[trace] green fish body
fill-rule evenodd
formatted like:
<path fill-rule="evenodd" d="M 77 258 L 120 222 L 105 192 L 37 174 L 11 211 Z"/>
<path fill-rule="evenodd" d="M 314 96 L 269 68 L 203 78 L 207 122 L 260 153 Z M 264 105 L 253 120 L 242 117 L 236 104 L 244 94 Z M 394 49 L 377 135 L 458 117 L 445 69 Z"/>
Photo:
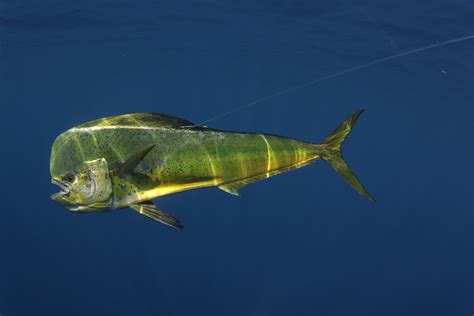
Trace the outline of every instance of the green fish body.
<path fill-rule="evenodd" d="M 129 207 L 160 222 L 178 228 L 183 228 L 178 220 L 157 208 L 150 200 L 166 195 L 193 189 L 215 186 L 237 196 L 239 188 L 249 183 L 304 166 L 321 158 L 327 161 L 360 193 L 370 199 L 371 198 L 346 165 L 340 153 L 341 144 L 354 124 L 361 112 L 357 112 L 346 121 L 321 144 L 314 144 L 280 136 L 254 133 L 231 132 L 195 126 L 191 122 L 166 115 L 147 113 L 128 114 L 95 120 L 72 128 L 61 134 L 53 144 L 50 163 L 50 170 L 53 181 L 69 191 L 73 191 L 74 184 L 79 185 L 81 173 L 84 186 L 76 190 L 76 198 L 68 197 L 64 192 L 52 198 L 70 209 L 80 211 L 105 210 Z"/>

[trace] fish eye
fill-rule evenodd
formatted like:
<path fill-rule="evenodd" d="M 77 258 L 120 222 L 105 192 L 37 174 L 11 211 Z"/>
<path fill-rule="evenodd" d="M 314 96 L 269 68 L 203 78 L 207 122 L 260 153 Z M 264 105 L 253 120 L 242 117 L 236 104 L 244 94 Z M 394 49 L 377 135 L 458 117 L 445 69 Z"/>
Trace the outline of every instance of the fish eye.
<path fill-rule="evenodd" d="M 72 172 L 70 172 L 66 174 L 63 178 L 64 181 L 71 183 L 75 181 L 76 179 L 76 173 Z"/>

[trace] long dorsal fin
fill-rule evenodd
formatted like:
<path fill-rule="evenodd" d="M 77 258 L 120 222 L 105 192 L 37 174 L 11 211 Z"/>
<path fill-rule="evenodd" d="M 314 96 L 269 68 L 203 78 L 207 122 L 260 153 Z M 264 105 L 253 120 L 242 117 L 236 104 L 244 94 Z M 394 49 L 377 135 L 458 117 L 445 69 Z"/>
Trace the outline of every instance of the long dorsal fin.
<path fill-rule="evenodd" d="M 131 156 L 119 167 L 118 174 L 121 178 L 122 177 L 127 174 L 133 172 L 133 171 L 140 162 L 156 145 L 152 145 L 147 147 L 139 151 L 138 151 Z"/>
<path fill-rule="evenodd" d="M 184 126 L 193 126 L 193 123 L 187 120 L 164 114 L 150 113 L 133 113 L 131 114 L 127 114 L 103 118 L 85 123 L 76 127 L 79 128 L 83 128 L 92 127 L 97 128 L 114 126 L 129 127 L 161 127 L 176 128 Z"/>

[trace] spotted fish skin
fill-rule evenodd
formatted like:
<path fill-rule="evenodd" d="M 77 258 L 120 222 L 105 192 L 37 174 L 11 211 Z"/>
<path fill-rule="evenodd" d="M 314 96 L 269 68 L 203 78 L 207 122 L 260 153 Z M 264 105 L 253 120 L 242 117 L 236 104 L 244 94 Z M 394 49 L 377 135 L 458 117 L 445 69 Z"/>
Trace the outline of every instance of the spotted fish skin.
<path fill-rule="evenodd" d="M 343 158 L 341 152 L 342 144 L 363 111 L 359 111 L 348 118 L 320 144 L 315 144 L 277 135 L 226 131 L 194 126 L 191 122 L 163 114 L 141 113 L 121 115 L 92 121 L 72 128 L 59 135 L 53 144 L 50 162 L 51 181 L 60 187 L 61 191 L 51 196 L 53 200 L 72 211 L 101 211 L 129 207 L 147 217 L 177 229 L 184 227 L 178 219 L 158 208 L 151 200 L 162 196 L 193 189 L 215 186 L 231 194 L 238 195 L 238 190 L 249 183 L 304 166 L 320 159 L 324 160 L 360 194 L 370 200 L 374 200 L 354 175 Z"/>
<path fill-rule="evenodd" d="M 300 167 L 318 159 L 318 145 L 308 143 L 285 137 L 265 134 L 231 132 L 191 126 L 191 122 L 160 114 L 138 113 L 112 117 L 86 123 L 70 129 L 60 135 L 53 144 L 50 166 L 52 178 L 73 170 L 83 161 L 105 158 L 108 163 L 122 163 L 132 154 L 148 146 L 156 145 L 137 166 L 133 175 L 123 179 L 117 176 L 113 176 L 114 207 L 124 207 L 165 195 L 192 189 L 213 186 L 219 186 L 247 179 L 265 178 L 278 173 Z"/>

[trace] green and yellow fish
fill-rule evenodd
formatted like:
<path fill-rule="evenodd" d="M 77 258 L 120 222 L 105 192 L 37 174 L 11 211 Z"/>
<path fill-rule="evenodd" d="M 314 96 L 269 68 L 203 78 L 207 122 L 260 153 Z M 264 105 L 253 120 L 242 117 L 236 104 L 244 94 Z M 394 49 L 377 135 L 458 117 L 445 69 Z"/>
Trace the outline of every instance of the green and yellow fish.
<path fill-rule="evenodd" d="M 321 159 L 327 162 L 358 192 L 369 200 L 373 200 L 342 158 L 341 145 L 363 111 L 359 111 L 345 121 L 319 145 L 276 135 L 224 131 L 194 125 L 189 121 L 162 114 L 142 113 L 120 115 L 96 120 L 71 128 L 57 137 L 52 148 L 50 166 L 52 182 L 60 187 L 61 191 L 51 196 L 53 200 L 63 205 L 70 210 L 79 212 L 106 211 L 129 207 L 144 215 L 169 226 L 180 229 L 184 227 L 179 220 L 155 206 L 150 200 L 166 195 L 188 190 L 213 186 L 237 196 L 239 188 L 255 181 L 267 178 L 277 174 L 302 167 Z"/>

